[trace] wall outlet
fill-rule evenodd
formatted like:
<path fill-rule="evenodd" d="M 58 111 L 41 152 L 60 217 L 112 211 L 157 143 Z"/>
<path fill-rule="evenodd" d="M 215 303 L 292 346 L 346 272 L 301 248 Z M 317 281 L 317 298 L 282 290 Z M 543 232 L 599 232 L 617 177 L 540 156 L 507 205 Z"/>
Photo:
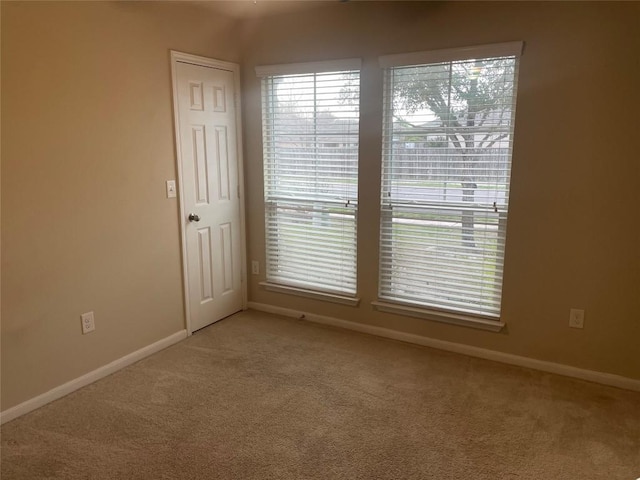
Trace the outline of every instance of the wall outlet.
<path fill-rule="evenodd" d="M 584 326 L 584 310 L 578 309 L 571 309 L 570 311 L 569 326 L 573 328 L 577 328 L 582 329 Z"/>
<path fill-rule="evenodd" d="M 95 326 L 94 313 L 93 311 L 81 314 L 82 333 L 85 334 L 89 333 L 95 330 Z"/>
<path fill-rule="evenodd" d="M 255 275 L 259 275 L 260 271 L 260 268 L 259 261 L 254 260 L 253 262 L 252 260 L 252 274 Z"/>

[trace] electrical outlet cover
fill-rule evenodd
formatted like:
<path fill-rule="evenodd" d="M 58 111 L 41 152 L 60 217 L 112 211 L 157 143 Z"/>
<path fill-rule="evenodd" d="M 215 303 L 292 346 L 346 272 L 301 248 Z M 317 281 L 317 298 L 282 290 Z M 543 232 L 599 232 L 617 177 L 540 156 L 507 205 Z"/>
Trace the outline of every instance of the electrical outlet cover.
<path fill-rule="evenodd" d="M 93 311 L 81 314 L 82 333 L 85 334 L 89 333 L 95 330 L 95 324 L 94 315 Z"/>

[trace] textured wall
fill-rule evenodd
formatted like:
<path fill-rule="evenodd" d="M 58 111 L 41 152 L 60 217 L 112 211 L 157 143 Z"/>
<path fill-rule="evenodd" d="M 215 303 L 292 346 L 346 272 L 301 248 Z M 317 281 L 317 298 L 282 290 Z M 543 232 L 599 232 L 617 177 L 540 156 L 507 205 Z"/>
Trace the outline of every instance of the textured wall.
<path fill-rule="evenodd" d="M 640 336 L 640 163 L 637 149 L 640 70 L 638 59 L 640 18 L 640 4 L 429 2 L 351 2 L 320 10 L 245 22 L 243 36 L 245 151 L 247 192 L 248 258 L 264 261 L 264 234 L 259 83 L 253 68 L 260 65 L 359 57 L 363 59 L 361 106 L 359 245 L 359 308 L 349 307 L 264 291 L 258 284 L 262 277 L 250 276 L 250 300 L 349 320 L 540 359 L 640 379 L 638 340 Z M 377 294 L 378 215 L 381 150 L 382 78 L 376 59 L 380 55 L 510 41 L 523 40 L 527 43 L 521 61 L 503 299 L 503 318 L 508 328 L 498 334 L 377 312 L 370 307 Z M 567 327 L 570 307 L 586 309 L 585 329 L 578 330 Z"/>
<path fill-rule="evenodd" d="M 188 5 L 143 2 L 107 3 L 2 3 L 2 410 L 6 409 L 178 331 L 184 328 L 178 205 L 176 199 L 165 199 L 165 180 L 176 177 L 169 53 L 173 49 L 238 62 L 240 53 L 232 39 L 235 23 Z M 84 337 L 81 333 L 79 314 L 91 310 L 95 311 L 97 331 Z"/>

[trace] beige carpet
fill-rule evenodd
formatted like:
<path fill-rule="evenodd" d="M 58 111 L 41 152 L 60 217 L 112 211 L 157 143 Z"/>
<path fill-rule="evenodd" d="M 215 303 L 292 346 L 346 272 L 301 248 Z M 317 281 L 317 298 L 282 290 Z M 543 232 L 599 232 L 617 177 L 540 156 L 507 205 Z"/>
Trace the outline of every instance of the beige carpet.
<path fill-rule="evenodd" d="M 640 394 L 557 376 L 255 312 L 244 312 L 203 330 L 187 340 L 2 427 L 2 480 L 47 478 L 58 479 L 514 479 L 608 479 L 634 480 L 640 476 Z"/>

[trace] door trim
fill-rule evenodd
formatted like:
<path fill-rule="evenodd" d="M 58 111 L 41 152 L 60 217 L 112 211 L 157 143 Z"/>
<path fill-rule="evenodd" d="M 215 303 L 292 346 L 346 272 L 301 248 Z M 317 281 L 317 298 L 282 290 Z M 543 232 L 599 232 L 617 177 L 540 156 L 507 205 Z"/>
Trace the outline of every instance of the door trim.
<path fill-rule="evenodd" d="M 234 96 L 236 119 L 236 146 L 238 166 L 238 182 L 240 206 L 241 268 L 242 309 L 247 310 L 247 279 L 245 206 L 244 183 L 244 171 L 240 88 L 240 68 L 238 64 L 223 61 L 170 50 L 170 56 L 172 87 L 175 146 L 178 181 L 181 247 L 183 284 L 183 294 L 185 321 L 185 326 L 188 336 L 192 335 L 190 306 L 189 302 L 189 281 L 187 260 L 186 225 L 186 213 L 184 208 L 182 160 L 181 154 L 179 128 L 179 119 L 177 75 L 177 63 L 183 63 L 229 71 L 234 74 Z"/>

